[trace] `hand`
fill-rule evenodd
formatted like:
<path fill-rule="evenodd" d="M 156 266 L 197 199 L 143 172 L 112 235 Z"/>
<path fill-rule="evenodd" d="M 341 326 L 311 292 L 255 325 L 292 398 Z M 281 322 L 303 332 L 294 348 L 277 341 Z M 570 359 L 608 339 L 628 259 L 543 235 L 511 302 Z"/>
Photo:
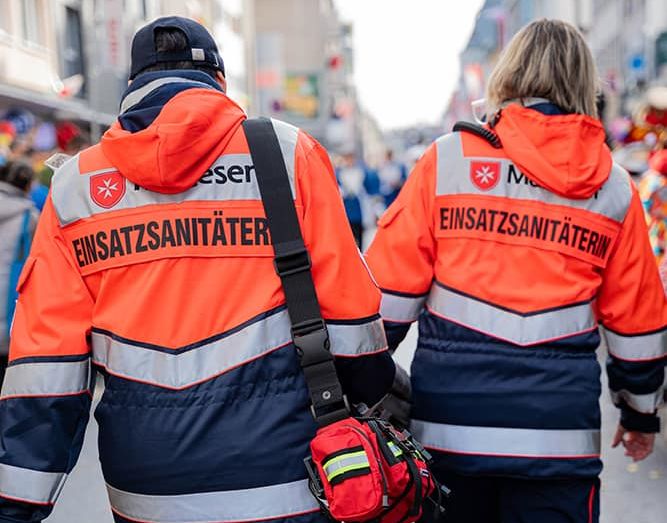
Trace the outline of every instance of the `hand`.
<path fill-rule="evenodd" d="M 390 415 L 389 421 L 397 427 L 402 428 L 408 428 L 410 423 L 411 399 L 411 384 L 409 375 L 400 365 L 396 364 L 396 371 L 393 383 L 391 389 L 384 398 L 381 404 L 384 410 Z"/>
<path fill-rule="evenodd" d="M 630 431 L 619 425 L 612 442 L 612 449 L 622 443 L 625 449 L 625 455 L 631 457 L 636 462 L 643 460 L 651 454 L 653 450 L 655 439 L 655 433 L 643 433 L 634 431 Z"/>

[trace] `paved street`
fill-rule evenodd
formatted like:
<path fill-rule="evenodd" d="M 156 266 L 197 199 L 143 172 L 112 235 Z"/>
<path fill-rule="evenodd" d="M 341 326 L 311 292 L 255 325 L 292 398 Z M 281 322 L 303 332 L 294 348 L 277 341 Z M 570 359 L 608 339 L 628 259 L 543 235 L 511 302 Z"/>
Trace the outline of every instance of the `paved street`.
<path fill-rule="evenodd" d="M 660 437 L 655 453 L 645 461 L 634 466 L 623 454 L 622 450 L 609 448 L 617 419 L 617 412 L 608 399 L 608 395 L 604 394 L 602 402 L 603 420 L 603 454 L 606 466 L 603 476 L 602 499 L 602 523 L 663 523 L 667 517 L 667 441 L 664 434 Z M 97 427 L 93 420 L 89 427 L 81 458 L 69 480 L 51 517 L 47 519 L 47 523 L 112 523 L 112 518 L 106 502 L 103 480 L 100 473 L 96 449 Z M 412 328 L 408 337 L 397 353 L 397 360 L 408 369 L 416 342 L 416 328 Z"/>

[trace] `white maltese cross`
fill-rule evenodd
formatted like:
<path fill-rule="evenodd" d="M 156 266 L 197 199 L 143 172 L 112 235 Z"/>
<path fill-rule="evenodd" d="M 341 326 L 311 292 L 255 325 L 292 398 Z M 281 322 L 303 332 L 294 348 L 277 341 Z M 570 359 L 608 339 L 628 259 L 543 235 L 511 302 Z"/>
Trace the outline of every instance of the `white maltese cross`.
<path fill-rule="evenodd" d="M 494 181 L 495 177 L 495 173 L 491 170 L 489 166 L 483 166 L 475 171 L 475 176 L 479 182 L 483 185 L 487 185 Z"/>
<path fill-rule="evenodd" d="M 98 192 L 98 196 L 102 196 L 105 199 L 111 198 L 114 192 L 118 191 L 118 186 L 117 182 L 113 182 L 111 178 L 103 180 L 103 184 L 97 187 Z"/>

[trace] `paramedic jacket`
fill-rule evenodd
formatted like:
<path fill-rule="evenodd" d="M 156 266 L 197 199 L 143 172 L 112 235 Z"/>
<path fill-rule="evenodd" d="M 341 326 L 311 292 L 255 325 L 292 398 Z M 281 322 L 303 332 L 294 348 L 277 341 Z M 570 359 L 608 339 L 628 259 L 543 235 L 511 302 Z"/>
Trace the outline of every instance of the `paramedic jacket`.
<path fill-rule="evenodd" d="M 284 295 L 273 265 L 273 252 L 253 167 L 241 124 L 246 115 L 202 72 L 173 71 L 141 75 L 123 97 L 121 117 L 96 145 L 79 154 L 57 170 L 29 259 L 19 283 L 20 293 L 10 348 L 10 363 L 0 402 L 0 521 L 39 521 L 46 517 L 78 455 L 88 417 L 95 369 L 103 374 L 106 388 L 95 414 L 99 424 L 100 458 L 115 521 L 200 522 L 279 519 L 296 517 L 305 522 L 320 520 L 317 504 L 308 490 L 303 460 L 316 427 L 310 413 L 308 395 L 291 336 Z M 314 280 L 343 386 L 351 401 L 376 402 L 389 387 L 395 373 L 379 316 L 380 296 L 350 235 L 328 154 L 314 140 L 289 124 L 273 121 L 288 171 L 305 242 L 311 254 Z"/>
<path fill-rule="evenodd" d="M 452 133 L 439 138 L 420 159 L 401 194 L 381 219 L 378 233 L 366 257 L 383 292 L 382 311 L 391 350 L 400 342 L 411 322 L 419 319 L 419 342 L 412 368 L 414 434 L 452 471 L 467 474 L 552 478 L 594 476 L 600 472 L 600 371 L 595 352 L 604 331 L 607 343 L 609 384 L 616 404 L 621 407 L 624 427 L 651 433 L 659 428 L 654 414 L 661 401 L 664 386 L 666 302 L 648 242 L 640 201 L 627 172 L 612 163 L 600 122 L 582 115 L 544 114 L 558 112 L 554 105 L 544 103 L 531 109 L 513 103 L 503 110 L 496 129 L 504 148 L 496 149 L 473 133 Z"/>

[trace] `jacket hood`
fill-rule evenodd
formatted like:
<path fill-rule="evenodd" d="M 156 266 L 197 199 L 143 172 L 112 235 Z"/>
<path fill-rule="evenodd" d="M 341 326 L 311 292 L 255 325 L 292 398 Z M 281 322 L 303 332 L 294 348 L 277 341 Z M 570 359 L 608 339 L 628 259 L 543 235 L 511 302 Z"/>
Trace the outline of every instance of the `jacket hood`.
<path fill-rule="evenodd" d="M 611 153 L 605 143 L 605 132 L 601 122 L 591 117 L 578 114 L 556 115 L 546 115 L 518 104 L 510 104 L 502 110 L 501 116 L 494 129 L 500 138 L 507 156 L 513 161 L 526 176 L 539 185 L 561 196 L 572 199 L 586 199 L 592 197 L 606 181 L 609 175 L 612 163 Z"/>
<path fill-rule="evenodd" d="M 27 195 L 17 188 L 5 182 L 0 181 L 0 223 L 5 221 L 13 219 L 18 215 L 29 209 L 33 209 L 34 205 L 32 201 Z"/>
<path fill-rule="evenodd" d="M 241 108 L 224 94 L 213 89 L 191 88 L 176 94 L 163 106 L 155 119 L 146 128 L 133 132 L 126 130 L 117 121 L 103 136 L 100 143 L 104 154 L 121 173 L 135 184 L 152 191 L 171 194 L 182 192 L 192 187 L 221 154 L 246 116 Z"/>

